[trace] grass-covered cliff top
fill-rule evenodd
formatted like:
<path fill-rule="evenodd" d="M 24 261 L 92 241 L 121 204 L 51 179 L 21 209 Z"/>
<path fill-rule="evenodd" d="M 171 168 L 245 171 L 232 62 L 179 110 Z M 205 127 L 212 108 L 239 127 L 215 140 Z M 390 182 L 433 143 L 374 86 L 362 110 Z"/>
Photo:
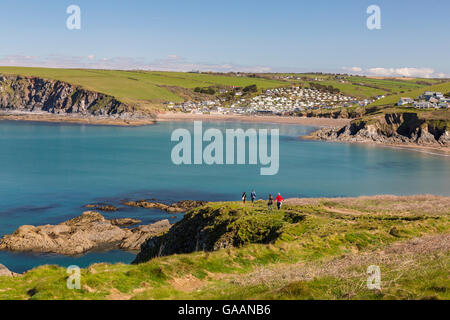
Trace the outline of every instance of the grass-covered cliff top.
<path fill-rule="evenodd" d="M 151 71 L 141 71 L 77 69 L 40 68 L 18 67 L 0 67 L 0 74 L 16 75 L 42 78 L 62 81 L 85 88 L 85 89 L 102 93 L 112 96 L 124 103 L 139 107 L 144 110 L 153 110 L 161 107 L 162 103 L 171 101 L 177 103 L 189 100 L 202 100 L 209 99 L 213 96 L 194 93 L 194 88 L 221 87 L 227 88 L 234 87 L 244 87 L 252 85 L 256 85 L 259 90 L 273 88 L 300 85 L 307 87 L 312 83 L 335 88 L 345 95 L 361 98 L 372 98 L 379 95 L 389 95 L 385 98 L 375 102 L 370 106 L 393 105 L 397 103 L 401 97 L 407 97 L 416 98 L 425 91 L 439 91 L 446 93 L 450 91 L 450 81 L 446 79 L 394 78 L 379 78 L 356 76 L 345 76 L 330 74 L 284 74 L 276 73 L 254 74 L 239 74 L 198 73 Z"/>
<path fill-rule="evenodd" d="M 391 196 L 378 196 L 346 199 L 290 199 L 281 211 L 267 211 L 265 201 L 244 207 L 239 203 L 212 203 L 192 211 L 177 226 L 192 234 L 191 242 L 198 240 L 190 227 L 193 218 L 203 223 L 200 232 L 204 235 L 218 234 L 239 240 L 232 246 L 214 251 L 202 251 L 158 257 L 144 263 L 134 265 L 116 264 L 97 264 L 82 270 L 81 290 L 69 290 L 66 286 L 67 273 L 64 268 L 53 266 L 42 266 L 15 278 L 0 277 L 0 299 L 254 299 L 450 299 L 450 281 L 448 277 L 450 240 L 450 198 L 430 196 L 397 197 Z M 366 270 L 369 265 L 378 265 L 381 269 L 381 290 L 368 290 L 366 286 L 367 275 Z"/>
<path fill-rule="evenodd" d="M 445 94 L 445 93 L 450 92 L 450 82 L 448 81 L 443 83 L 435 84 L 424 87 L 411 89 L 406 91 L 400 92 L 395 93 L 397 94 L 390 95 L 371 104 L 370 106 L 394 105 L 403 97 L 407 97 L 415 99 L 419 98 L 425 91 L 437 92 L 441 92 Z"/>
<path fill-rule="evenodd" d="M 284 82 L 266 79 L 223 75 L 173 72 L 161 72 L 106 70 L 84 69 L 67 69 L 12 67 L 0 67 L 0 74 L 6 74 L 37 77 L 63 81 L 75 85 L 79 85 L 86 89 L 110 95 L 125 103 L 143 107 L 153 107 L 163 102 L 181 102 L 188 99 L 193 93 L 193 88 L 200 87 L 219 86 L 230 87 L 234 86 L 243 87 L 255 84 L 261 89 L 273 88 L 288 85 Z M 183 89 L 189 89 L 188 93 L 183 91 Z"/>

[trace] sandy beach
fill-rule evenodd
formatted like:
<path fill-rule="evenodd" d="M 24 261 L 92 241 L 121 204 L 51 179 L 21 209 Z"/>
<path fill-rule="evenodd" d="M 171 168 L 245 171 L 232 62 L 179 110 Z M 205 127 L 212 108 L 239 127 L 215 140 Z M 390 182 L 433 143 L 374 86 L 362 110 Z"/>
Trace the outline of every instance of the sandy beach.
<path fill-rule="evenodd" d="M 124 119 L 107 117 L 103 117 L 68 115 L 57 115 L 49 113 L 40 113 L 4 112 L 0 114 L 0 120 L 21 121 L 30 121 L 60 123 L 71 123 L 95 125 L 132 126 L 138 126 L 155 124 L 157 122 L 188 121 L 218 121 L 241 122 L 293 124 L 320 127 L 337 127 L 347 125 L 351 120 L 349 119 L 312 118 L 302 117 L 261 116 L 221 115 L 188 114 L 182 113 L 162 113 L 157 115 L 156 118 L 149 117 L 144 119 Z"/>
<path fill-rule="evenodd" d="M 299 117 L 266 116 L 230 115 L 223 115 L 219 114 L 215 115 L 195 114 L 174 113 L 165 113 L 161 114 L 158 114 L 156 119 L 158 122 L 179 121 L 192 121 L 196 120 L 201 121 L 226 121 L 266 123 L 294 124 L 301 125 L 320 127 L 343 126 L 347 124 L 352 120 L 348 119 L 315 118 Z"/>
<path fill-rule="evenodd" d="M 135 126 L 150 125 L 155 123 L 155 120 L 151 118 L 139 120 L 119 119 L 118 117 L 117 119 L 109 117 L 87 117 L 71 115 L 58 115 L 47 113 L 27 113 L 9 112 L 0 113 L 0 120 L 19 121 L 41 122 L 58 123 L 68 123 L 79 124 L 98 125 L 121 126 Z"/>

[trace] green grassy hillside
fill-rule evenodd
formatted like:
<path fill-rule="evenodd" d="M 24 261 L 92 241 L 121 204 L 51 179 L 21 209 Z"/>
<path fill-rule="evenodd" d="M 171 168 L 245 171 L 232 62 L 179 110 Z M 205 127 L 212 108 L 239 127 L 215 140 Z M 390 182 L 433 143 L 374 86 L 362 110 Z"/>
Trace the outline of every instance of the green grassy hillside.
<path fill-rule="evenodd" d="M 259 89 L 263 89 L 294 85 L 308 86 L 310 82 L 337 88 L 344 94 L 360 98 L 369 98 L 380 95 L 390 95 L 374 103 L 370 106 L 394 104 L 402 97 L 409 97 L 416 98 L 425 91 L 441 91 L 445 93 L 450 91 L 450 82 L 442 83 L 443 80 L 431 79 L 396 79 L 392 78 L 380 79 L 356 76 L 338 76 L 327 74 L 259 74 L 254 77 L 239 76 L 223 74 L 205 74 L 199 73 L 130 71 L 110 70 L 78 69 L 29 68 L 21 67 L 0 67 L 0 74 L 12 74 L 26 76 L 31 76 L 64 81 L 72 84 L 81 86 L 89 90 L 96 91 L 110 95 L 122 102 L 146 108 L 160 107 L 163 102 L 181 102 L 191 99 L 196 96 L 192 89 L 199 87 L 203 88 L 211 86 L 222 87 L 229 87 L 234 86 L 243 87 L 256 84 Z M 290 76 L 295 79 L 285 79 Z"/>
<path fill-rule="evenodd" d="M 368 98 L 380 95 L 401 95 L 416 90 L 439 84 L 446 80 L 436 79 L 404 78 L 378 78 L 358 76 L 347 76 L 327 74 L 267 74 L 266 77 L 274 79 L 282 79 L 291 83 L 306 84 L 310 82 L 328 86 L 332 86 L 339 89 L 343 94 L 361 98 Z M 286 77 L 291 77 L 291 79 L 286 79 Z"/>
<path fill-rule="evenodd" d="M 397 197 L 393 195 L 343 199 L 290 199 L 281 211 L 267 211 L 265 201 L 243 207 L 241 203 L 212 203 L 191 212 L 189 221 L 182 220 L 179 224 L 189 225 L 194 217 L 208 222 L 202 232 L 225 234 L 229 233 L 241 240 L 235 246 L 208 252 L 201 251 L 157 257 L 147 262 L 133 265 L 117 264 L 95 264 L 81 271 L 81 290 L 69 290 L 66 286 L 67 274 L 65 269 L 57 266 L 42 266 L 15 278 L 0 277 L 0 299 L 450 299 L 450 281 L 448 274 L 450 263 L 450 197 L 422 196 Z M 372 264 L 381 268 L 381 290 L 369 290 L 366 285 L 368 268 Z"/>
<path fill-rule="evenodd" d="M 398 103 L 401 97 L 407 97 L 415 99 L 422 95 L 425 91 L 429 91 L 446 93 L 450 92 L 450 82 L 444 82 L 446 83 L 435 84 L 435 85 L 423 87 L 402 93 L 397 94 L 389 96 L 385 98 L 379 100 L 371 104 L 370 106 L 390 105 Z"/>
<path fill-rule="evenodd" d="M 255 84 L 261 89 L 285 86 L 286 82 L 256 78 L 219 75 L 173 72 L 155 72 L 131 71 L 76 69 L 25 68 L 23 67 L 0 67 L 0 74 L 10 74 L 26 76 L 31 76 L 63 81 L 76 85 L 79 85 L 89 90 L 101 92 L 115 97 L 122 102 L 141 105 L 141 106 L 154 105 L 167 101 L 180 102 L 184 101 L 181 93 L 182 89 L 192 89 L 196 87 L 221 86 L 246 86 Z"/>

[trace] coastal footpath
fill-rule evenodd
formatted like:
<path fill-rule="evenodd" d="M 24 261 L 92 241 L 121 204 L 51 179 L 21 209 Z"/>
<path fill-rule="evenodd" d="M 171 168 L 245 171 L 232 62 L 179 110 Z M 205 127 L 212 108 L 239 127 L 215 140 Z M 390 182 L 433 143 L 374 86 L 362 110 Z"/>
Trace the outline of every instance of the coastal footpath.
<path fill-rule="evenodd" d="M 144 243 L 133 265 L 96 263 L 81 271 L 81 290 L 66 289 L 67 273 L 65 268 L 54 266 L 42 266 L 16 276 L 2 266 L 0 278 L 0 299 L 300 299 L 449 299 L 450 235 L 450 197 L 424 196 L 377 196 L 353 198 L 288 199 L 281 210 L 268 211 L 266 201 L 261 200 L 245 206 L 237 202 L 208 203 L 189 211 L 182 220 L 165 232 L 148 238 Z M 380 266 L 382 275 L 380 291 L 367 288 L 367 268 L 372 265 Z"/>

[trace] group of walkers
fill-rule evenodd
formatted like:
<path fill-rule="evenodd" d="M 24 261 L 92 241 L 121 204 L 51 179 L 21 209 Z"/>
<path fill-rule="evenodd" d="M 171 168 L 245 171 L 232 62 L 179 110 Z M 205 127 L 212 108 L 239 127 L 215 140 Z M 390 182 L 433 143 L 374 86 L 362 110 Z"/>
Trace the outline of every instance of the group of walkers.
<path fill-rule="evenodd" d="M 280 195 L 282 194 L 278 193 L 277 197 L 274 199 L 272 194 L 269 195 L 268 203 L 267 204 L 269 210 L 272 211 L 273 209 L 273 205 L 274 201 L 276 202 L 278 211 L 279 210 L 281 210 L 282 203 L 286 200 Z M 252 204 L 253 204 L 257 197 L 256 194 L 255 190 L 252 190 L 250 197 Z M 242 196 L 242 200 L 244 205 L 245 206 L 247 199 L 247 195 L 245 191 Z"/>

